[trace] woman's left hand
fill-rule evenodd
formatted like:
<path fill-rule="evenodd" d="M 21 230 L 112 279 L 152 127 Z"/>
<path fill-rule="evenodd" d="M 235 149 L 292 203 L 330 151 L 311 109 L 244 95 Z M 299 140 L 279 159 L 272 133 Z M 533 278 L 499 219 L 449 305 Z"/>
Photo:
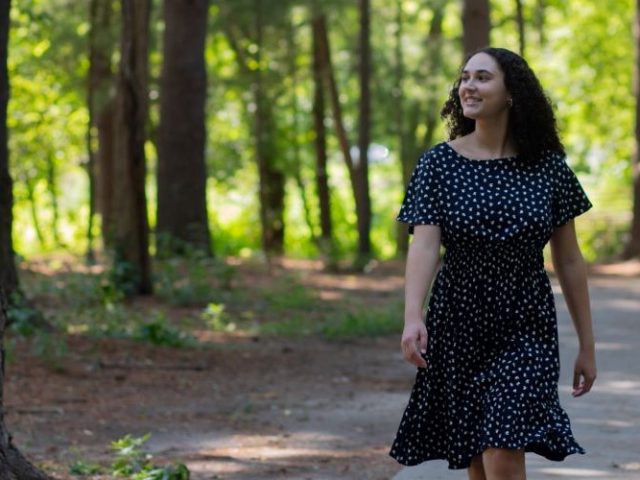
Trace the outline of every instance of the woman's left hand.
<path fill-rule="evenodd" d="M 596 378 L 597 372 L 595 358 L 595 352 L 592 348 L 587 350 L 581 350 L 578 355 L 575 362 L 573 380 L 573 390 L 572 394 L 574 397 L 578 397 L 590 391 Z"/>

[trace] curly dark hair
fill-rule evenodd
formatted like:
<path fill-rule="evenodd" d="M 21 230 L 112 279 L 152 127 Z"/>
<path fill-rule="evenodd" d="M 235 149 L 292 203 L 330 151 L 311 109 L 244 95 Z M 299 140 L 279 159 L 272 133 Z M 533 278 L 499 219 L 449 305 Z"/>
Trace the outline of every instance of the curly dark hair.
<path fill-rule="evenodd" d="M 460 74 L 471 57 L 479 53 L 486 53 L 495 59 L 504 73 L 504 83 L 513 100 L 513 105 L 510 109 L 509 124 L 509 131 L 515 142 L 518 156 L 525 161 L 534 162 L 538 160 L 543 152 L 548 150 L 564 154 L 564 148 L 559 137 L 556 121 L 551 103 L 535 74 L 524 59 L 519 55 L 507 49 L 486 47 L 469 54 L 460 69 Z M 464 117 L 458 90 L 461 80 L 460 75 L 454 83 L 449 96 L 441 111 L 441 118 L 447 122 L 450 140 L 469 134 L 475 130 L 475 120 Z"/>

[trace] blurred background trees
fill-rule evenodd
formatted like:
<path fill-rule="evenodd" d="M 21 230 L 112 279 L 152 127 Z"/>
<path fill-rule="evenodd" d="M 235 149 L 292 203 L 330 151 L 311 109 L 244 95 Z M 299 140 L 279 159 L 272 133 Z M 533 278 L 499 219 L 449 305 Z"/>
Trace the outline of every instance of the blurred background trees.
<path fill-rule="evenodd" d="M 346 2 L 334 0 L 115 1 L 30 0 L 12 5 L 8 63 L 11 92 L 7 120 L 12 190 L 7 175 L 2 175 L 2 281 L 10 290 L 18 284 L 11 268 L 12 247 L 21 258 L 58 251 L 107 255 L 132 282 L 131 293 L 152 291 L 151 258 L 155 255 L 184 255 L 196 251 L 215 256 L 272 256 L 321 257 L 332 266 L 342 262 L 362 268 L 372 259 L 389 259 L 407 250 L 406 230 L 394 222 L 407 179 L 421 151 L 446 137 L 438 114 L 465 53 L 487 43 L 524 52 L 554 102 L 571 163 L 596 206 L 587 222 L 579 221 L 583 251 L 590 261 L 640 253 L 638 209 L 638 173 L 634 174 L 637 102 L 633 87 L 636 42 L 633 32 L 635 5 L 628 1 L 403 0 Z"/>

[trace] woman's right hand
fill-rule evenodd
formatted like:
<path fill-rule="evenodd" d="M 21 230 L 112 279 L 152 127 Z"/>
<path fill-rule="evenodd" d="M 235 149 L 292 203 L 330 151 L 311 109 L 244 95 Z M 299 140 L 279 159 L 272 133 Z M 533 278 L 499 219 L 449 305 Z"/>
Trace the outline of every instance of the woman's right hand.
<path fill-rule="evenodd" d="M 404 358 L 409 362 L 420 368 L 426 368 L 427 365 L 425 360 L 420 353 L 426 354 L 427 344 L 427 330 L 425 324 L 420 320 L 405 323 L 404 329 L 401 342 L 401 347 Z"/>

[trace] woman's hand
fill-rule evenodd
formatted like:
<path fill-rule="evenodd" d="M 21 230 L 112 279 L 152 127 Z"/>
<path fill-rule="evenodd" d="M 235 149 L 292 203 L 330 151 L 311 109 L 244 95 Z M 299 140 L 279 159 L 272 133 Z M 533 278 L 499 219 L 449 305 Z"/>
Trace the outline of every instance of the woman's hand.
<path fill-rule="evenodd" d="M 426 368 L 427 365 L 425 359 L 420 355 L 426 353 L 427 345 L 427 330 L 425 324 L 420 320 L 416 321 L 405 323 L 404 331 L 402 336 L 401 347 L 405 360 L 421 368 Z"/>
<path fill-rule="evenodd" d="M 597 369 L 596 371 L 595 353 L 593 349 L 586 350 L 580 350 L 575 363 L 573 381 L 573 390 L 572 394 L 574 397 L 578 397 L 590 391 L 595 380 Z"/>

